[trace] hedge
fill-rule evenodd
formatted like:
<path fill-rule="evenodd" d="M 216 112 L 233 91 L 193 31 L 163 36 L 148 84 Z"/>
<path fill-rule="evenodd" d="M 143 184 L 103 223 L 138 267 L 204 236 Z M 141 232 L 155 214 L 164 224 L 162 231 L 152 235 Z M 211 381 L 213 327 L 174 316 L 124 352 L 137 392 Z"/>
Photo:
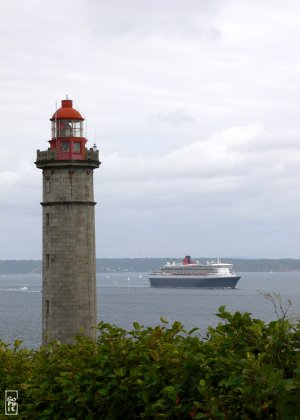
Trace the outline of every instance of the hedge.
<path fill-rule="evenodd" d="M 96 342 L 79 336 L 75 344 L 69 345 L 53 342 L 37 350 L 29 350 L 21 347 L 21 342 L 17 341 L 11 346 L 0 341 L 0 395 L 0 418 L 4 420 L 4 390 L 19 390 L 19 419 L 82 419 L 86 420 L 93 419 L 229 419 L 300 419 L 300 324 L 297 320 L 291 321 L 284 314 L 276 320 L 268 323 L 252 317 L 250 313 L 229 313 L 223 305 L 217 314 L 221 322 L 214 328 L 209 328 L 207 335 L 202 338 L 196 330 L 186 331 L 178 321 L 170 325 L 163 318 L 160 325 L 153 327 L 144 327 L 134 322 L 131 332 L 103 322 L 98 325 L 99 334 Z"/>

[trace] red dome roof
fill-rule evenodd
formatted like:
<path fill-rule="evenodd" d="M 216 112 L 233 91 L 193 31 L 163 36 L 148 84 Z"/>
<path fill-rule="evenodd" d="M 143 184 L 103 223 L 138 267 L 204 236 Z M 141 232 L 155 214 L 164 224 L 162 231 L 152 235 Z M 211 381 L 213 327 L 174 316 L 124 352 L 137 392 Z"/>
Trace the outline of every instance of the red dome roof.
<path fill-rule="evenodd" d="M 73 108 L 73 104 L 71 99 L 67 99 L 60 101 L 62 102 L 62 106 L 55 112 L 50 120 L 55 122 L 55 119 L 62 119 L 81 120 L 85 120 L 82 116 L 78 111 Z"/>

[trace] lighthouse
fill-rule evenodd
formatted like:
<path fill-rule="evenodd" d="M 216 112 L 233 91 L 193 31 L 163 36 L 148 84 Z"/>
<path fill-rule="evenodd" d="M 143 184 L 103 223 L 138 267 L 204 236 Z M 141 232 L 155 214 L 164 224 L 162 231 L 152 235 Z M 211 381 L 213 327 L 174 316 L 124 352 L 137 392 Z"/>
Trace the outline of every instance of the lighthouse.
<path fill-rule="evenodd" d="M 61 101 L 61 106 L 53 115 L 50 120 L 52 125 L 52 134 L 49 148 L 44 151 L 37 150 L 36 166 L 43 171 L 43 200 L 41 204 L 43 212 L 43 248 L 42 289 L 42 339 L 43 345 L 54 338 L 63 343 L 72 343 L 77 335 L 85 335 L 95 339 L 96 332 L 94 327 L 97 323 L 96 312 L 96 267 L 95 244 L 95 206 L 93 186 L 93 171 L 100 166 L 98 151 L 95 146 L 91 149 L 86 147 L 87 140 L 83 133 L 83 125 L 84 119 L 80 112 L 73 107 L 72 100 L 67 98 Z"/>

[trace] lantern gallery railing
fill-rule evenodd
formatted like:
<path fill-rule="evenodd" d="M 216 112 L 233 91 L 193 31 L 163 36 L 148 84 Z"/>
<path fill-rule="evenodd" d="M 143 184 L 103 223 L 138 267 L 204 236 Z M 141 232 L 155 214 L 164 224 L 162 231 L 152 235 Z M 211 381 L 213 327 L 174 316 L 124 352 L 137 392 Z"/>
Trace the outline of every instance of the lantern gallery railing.
<path fill-rule="evenodd" d="M 44 151 L 37 150 L 37 162 L 41 161 L 54 160 L 55 160 L 57 156 L 57 152 L 55 149 L 51 149 L 49 148 L 48 150 Z M 85 159 L 87 160 L 98 161 L 99 159 L 99 152 L 98 150 L 94 148 L 90 148 L 90 149 L 85 148 Z"/>
<path fill-rule="evenodd" d="M 56 159 L 57 154 L 56 150 L 51 149 L 49 148 L 48 150 L 44 151 L 37 150 L 37 161 L 54 160 Z"/>

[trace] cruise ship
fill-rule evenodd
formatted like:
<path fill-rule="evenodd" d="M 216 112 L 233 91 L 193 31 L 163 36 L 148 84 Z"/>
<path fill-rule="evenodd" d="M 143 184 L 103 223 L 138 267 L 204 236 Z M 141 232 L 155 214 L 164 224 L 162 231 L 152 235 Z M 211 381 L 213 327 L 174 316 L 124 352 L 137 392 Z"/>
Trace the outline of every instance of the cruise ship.
<path fill-rule="evenodd" d="M 186 256 L 181 263 L 177 263 L 174 259 L 172 263 L 169 261 L 157 271 L 149 274 L 149 278 L 151 287 L 188 288 L 235 288 L 240 276 L 237 275 L 232 271 L 233 265 L 228 263 L 223 263 L 218 259 L 215 261 L 209 261 L 205 263 L 192 262 L 190 256 Z"/>

